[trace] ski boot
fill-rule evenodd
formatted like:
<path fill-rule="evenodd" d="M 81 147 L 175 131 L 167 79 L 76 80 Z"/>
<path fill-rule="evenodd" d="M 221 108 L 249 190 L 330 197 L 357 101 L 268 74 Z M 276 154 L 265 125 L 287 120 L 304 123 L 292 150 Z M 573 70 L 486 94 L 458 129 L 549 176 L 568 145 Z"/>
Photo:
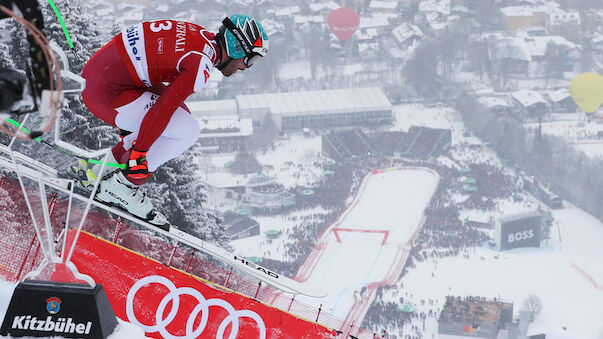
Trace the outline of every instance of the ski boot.
<path fill-rule="evenodd" d="M 77 164 L 70 165 L 68 169 L 68 175 L 76 180 L 76 187 L 80 188 L 86 192 L 91 192 L 97 179 L 100 175 L 100 170 L 103 165 L 97 164 L 89 167 L 87 161 L 79 159 Z M 110 152 L 106 163 L 117 163 L 112 153 Z M 105 165 L 105 170 L 104 168 L 103 174 L 105 174 L 111 170 L 111 168 Z"/>
<path fill-rule="evenodd" d="M 141 191 L 138 186 L 131 183 L 125 178 L 120 170 L 108 174 L 102 178 L 95 199 L 105 204 L 118 207 L 125 210 L 132 215 L 164 230 L 169 231 L 170 224 L 166 217 L 155 209 L 152 204 L 146 196 L 146 194 Z"/>

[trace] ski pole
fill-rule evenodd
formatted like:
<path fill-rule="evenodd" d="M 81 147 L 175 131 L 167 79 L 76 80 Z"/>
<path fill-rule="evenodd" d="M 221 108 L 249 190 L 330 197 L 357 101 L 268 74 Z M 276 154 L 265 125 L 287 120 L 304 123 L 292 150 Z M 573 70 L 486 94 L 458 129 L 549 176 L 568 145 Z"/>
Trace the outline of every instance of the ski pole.
<path fill-rule="evenodd" d="M 89 158 L 84 157 L 73 153 L 60 147 L 47 142 L 47 141 L 41 139 L 41 137 L 36 137 L 31 139 L 44 144 L 54 149 L 64 153 L 68 155 L 88 162 L 94 164 L 102 164 L 103 162 L 95 159 Z M 32 136 L 30 131 L 23 127 L 17 122 L 10 118 L 6 120 L 8 122 L 29 135 Z M 106 166 L 114 167 L 122 169 L 126 169 L 126 164 L 110 163 L 106 163 Z"/>

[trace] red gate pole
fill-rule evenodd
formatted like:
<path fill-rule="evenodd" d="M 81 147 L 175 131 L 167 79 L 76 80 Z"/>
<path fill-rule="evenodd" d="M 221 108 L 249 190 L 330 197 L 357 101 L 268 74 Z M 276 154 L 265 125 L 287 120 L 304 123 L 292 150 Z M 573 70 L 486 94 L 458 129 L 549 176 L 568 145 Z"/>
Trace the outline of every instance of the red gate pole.
<path fill-rule="evenodd" d="M 176 251 L 177 247 L 177 244 L 173 249 L 168 262 L 167 266 L 171 266 L 172 261 Z"/>
<path fill-rule="evenodd" d="M 259 293 L 259 291 L 261 287 L 261 281 L 259 281 L 257 290 L 256 291 L 255 295 L 253 299 L 256 300 L 257 300 L 257 297 Z"/>
<path fill-rule="evenodd" d="M 228 283 L 232 273 L 232 267 L 231 265 L 230 270 L 225 283 L 224 286 L 227 287 L 228 287 Z"/>
<path fill-rule="evenodd" d="M 289 312 L 292 306 L 293 302 L 295 298 L 295 294 L 294 294 L 291 299 L 291 301 L 288 307 L 287 312 Z"/>
<path fill-rule="evenodd" d="M 318 323 L 318 320 L 321 312 L 322 306 L 322 304 L 320 304 L 317 316 L 315 322 L 316 323 Z"/>
<path fill-rule="evenodd" d="M 33 244 L 36 238 L 36 234 L 34 232 L 34 236 L 33 236 L 28 249 L 21 265 L 18 273 L 16 277 L 16 280 L 19 280 L 23 269 L 27 261 L 27 259 L 29 256 L 29 254 L 33 246 Z"/>
<path fill-rule="evenodd" d="M 36 251 L 33 258 L 31 262 L 31 267 L 32 269 L 34 265 L 38 255 L 40 247 L 40 243 L 38 241 L 38 247 L 37 245 Z"/>
<path fill-rule="evenodd" d="M 191 267 L 192 259 L 194 258 L 195 250 L 194 248 L 191 253 L 191 255 L 188 262 L 185 272 L 189 273 L 187 272 L 189 272 L 190 265 Z"/>
<path fill-rule="evenodd" d="M 117 223 L 117 225 L 114 237 L 113 236 L 112 242 L 116 244 L 122 228 L 123 226 L 123 224 L 121 220 L 121 217 L 119 217 Z"/>

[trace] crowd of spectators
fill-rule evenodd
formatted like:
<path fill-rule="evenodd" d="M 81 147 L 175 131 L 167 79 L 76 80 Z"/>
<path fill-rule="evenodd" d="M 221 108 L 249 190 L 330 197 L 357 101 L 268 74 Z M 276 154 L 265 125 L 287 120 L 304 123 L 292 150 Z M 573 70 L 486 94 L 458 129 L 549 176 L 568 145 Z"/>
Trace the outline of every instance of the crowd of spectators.
<path fill-rule="evenodd" d="M 346 145 L 338 148 L 338 153 L 351 155 L 331 164 L 325 165 L 324 170 L 335 174 L 325 175 L 312 187 L 297 187 L 291 190 L 296 194 L 296 203 L 291 209 L 306 210 L 320 206 L 327 212 L 308 220 L 301 220 L 287 232 L 286 251 L 288 255 L 287 262 L 264 258 L 263 263 L 268 268 L 293 276 L 317 242 L 321 234 L 337 217 L 358 189 L 364 177 L 374 169 L 410 166 L 430 168 L 440 175 L 440 183 L 425 212 L 425 222 L 413 244 L 402 275 L 419 262 L 450 256 L 467 255 L 469 249 L 491 239 L 486 231 L 466 225 L 459 217 L 459 210 L 495 211 L 500 200 L 512 198 L 522 199 L 521 189 L 515 179 L 498 166 L 479 157 L 479 146 L 461 145 L 471 154 L 477 155 L 466 159 L 447 161 L 433 159 L 401 158 L 389 156 L 393 149 L 404 145 L 423 144 L 422 139 L 415 134 L 409 142 L 409 134 L 398 132 L 381 133 L 381 138 L 373 138 L 359 129 L 345 132 L 332 132 L 328 137 L 332 145 Z M 379 298 L 370 307 L 364 320 L 363 327 L 375 330 L 377 334 L 402 328 L 407 321 L 405 334 L 398 333 L 401 338 L 419 338 L 427 317 L 437 318 L 437 306 L 424 312 L 406 314 L 399 310 L 400 303 L 384 301 Z M 476 190 L 466 191 L 464 181 L 470 177 Z M 438 130 L 424 132 L 432 138 L 437 134 Z M 313 195 L 300 194 L 305 189 L 311 188 Z M 352 149 L 361 152 L 367 156 L 354 156 Z M 393 334 L 387 334 L 386 338 L 398 338 Z M 421 151 L 433 148 L 418 146 Z M 370 148 L 370 156 L 365 148 L 367 144 Z"/>

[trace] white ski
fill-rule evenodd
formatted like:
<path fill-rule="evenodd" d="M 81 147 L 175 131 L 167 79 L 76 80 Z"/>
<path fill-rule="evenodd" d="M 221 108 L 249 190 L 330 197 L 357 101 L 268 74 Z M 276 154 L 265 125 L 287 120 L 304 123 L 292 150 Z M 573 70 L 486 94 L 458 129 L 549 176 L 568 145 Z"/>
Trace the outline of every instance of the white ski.
<path fill-rule="evenodd" d="M 262 266 L 249 261 L 245 258 L 229 252 L 217 246 L 202 240 L 180 230 L 172 225 L 169 225 L 169 230 L 167 231 L 158 226 L 149 223 L 136 217 L 124 210 L 114 207 L 109 206 L 98 201 L 92 200 L 92 205 L 124 218 L 153 231 L 190 246 L 214 257 L 263 281 L 288 293 L 297 294 L 302 294 L 310 297 L 321 298 L 327 295 L 326 291 L 314 289 Z M 68 193 L 67 188 L 57 183 L 63 179 L 54 179 L 48 178 L 47 184 L 64 191 Z M 89 198 L 73 192 L 73 197 L 84 202 L 88 202 Z"/>

